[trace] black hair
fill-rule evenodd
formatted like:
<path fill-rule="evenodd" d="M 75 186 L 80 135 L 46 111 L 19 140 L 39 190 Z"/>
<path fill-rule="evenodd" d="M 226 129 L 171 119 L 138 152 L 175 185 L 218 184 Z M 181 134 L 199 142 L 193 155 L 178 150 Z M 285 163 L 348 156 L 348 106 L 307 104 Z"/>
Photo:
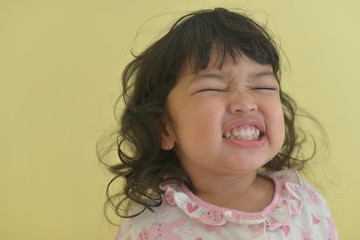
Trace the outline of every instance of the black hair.
<path fill-rule="evenodd" d="M 115 134 L 118 140 L 117 147 L 119 162 L 108 166 L 109 171 L 116 175 L 107 187 L 108 201 L 117 214 L 122 217 L 133 217 L 127 211 L 132 203 L 141 204 L 146 209 L 151 209 L 162 204 L 161 196 L 163 192 L 159 187 L 160 183 L 168 179 L 178 179 L 191 184 L 174 150 L 164 151 L 161 147 L 161 134 L 159 130 L 159 121 L 163 116 L 171 120 L 165 104 L 169 93 L 177 83 L 177 78 L 184 64 L 190 59 L 194 72 L 204 69 L 208 66 L 212 48 L 216 47 L 218 54 L 218 60 L 223 61 L 226 53 L 230 55 L 235 62 L 238 55 L 244 54 L 260 64 L 271 65 L 274 74 L 280 85 L 280 60 L 278 51 L 272 38 L 262 26 L 243 14 L 236 13 L 223 8 L 217 8 L 212 10 L 200 10 L 181 17 L 166 34 L 133 59 L 126 67 L 123 72 L 122 79 L 123 92 L 115 107 L 115 112 L 119 107 L 119 102 L 124 101 L 125 107 L 119 118 L 118 128 Z M 295 125 L 295 119 L 297 108 L 294 100 L 280 89 L 280 96 L 284 113 L 285 127 L 285 140 L 281 150 L 276 156 L 262 168 L 267 171 L 275 171 L 292 168 L 301 170 L 308 159 L 299 159 L 298 154 L 305 139 L 300 137 L 300 130 Z M 124 182 L 122 187 L 116 194 L 110 195 L 109 187 L 118 178 L 122 178 Z M 99 159 L 103 162 L 104 156 L 101 152 L 101 145 L 99 141 L 98 150 Z"/>

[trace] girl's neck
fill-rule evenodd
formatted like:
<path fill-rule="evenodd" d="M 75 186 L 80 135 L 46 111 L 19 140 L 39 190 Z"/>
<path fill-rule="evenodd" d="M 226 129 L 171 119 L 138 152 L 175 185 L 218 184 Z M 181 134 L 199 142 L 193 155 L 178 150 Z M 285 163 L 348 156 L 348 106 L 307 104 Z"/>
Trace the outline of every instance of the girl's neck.
<path fill-rule="evenodd" d="M 197 176 L 192 182 L 194 187 L 194 194 L 196 195 L 204 201 L 214 205 L 231 209 L 248 212 L 260 212 L 270 204 L 274 196 L 275 188 L 273 181 L 267 178 L 257 175 L 255 171 L 251 173 L 239 176 L 225 177 L 216 177 L 212 176 L 208 177 L 201 177 Z"/>

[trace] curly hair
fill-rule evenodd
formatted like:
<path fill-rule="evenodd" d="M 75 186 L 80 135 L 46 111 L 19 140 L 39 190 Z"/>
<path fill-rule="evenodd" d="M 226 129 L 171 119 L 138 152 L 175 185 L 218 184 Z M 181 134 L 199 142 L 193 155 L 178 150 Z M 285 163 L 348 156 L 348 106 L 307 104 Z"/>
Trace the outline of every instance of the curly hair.
<path fill-rule="evenodd" d="M 119 110 L 119 102 L 124 101 L 125 107 L 121 112 L 118 130 L 114 133 L 117 139 L 117 150 L 119 161 L 115 164 L 106 164 L 108 168 L 115 176 L 107 187 L 108 202 L 119 217 L 133 217 L 142 213 L 128 214 L 129 207 L 133 203 L 140 204 L 149 210 L 162 204 L 161 195 L 163 191 L 158 187 L 161 182 L 171 179 L 177 179 L 192 185 L 173 150 L 166 151 L 161 148 L 161 134 L 159 130 L 159 122 L 162 117 L 171 119 L 166 108 L 166 103 L 169 92 L 173 89 L 177 82 L 177 78 L 185 62 L 190 59 L 194 72 L 204 69 L 208 66 L 211 50 L 215 45 L 218 51 L 218 60 L 223 62 L 225 54 L 229 54 L 235 61 L 238 54 L 245 54 L 260 64 L 271 65 L 274 74 L 280 86 L 280 60 L 278 51 L 272 38 L 263 27 L 245 15 L 220 8 L 212 10 L 202 10 L 191 13 L 180 18 L 171 28 L 168 33 L 155 42 L 130 62 L 123 71 L 122 78 L 123 93 L 118 99 L 115 106 L 115 112 Z M 285 140 L 279 153 L 261 169 L 265 171 L 275 171 L 292 168 L 301 170 L 308 159 L 311 159 L 316 149 L 316 145 L 313 140 L 314 151 L 310 157 L 301 159 L 299 153 L 306 139 L 299 128 L 295 126 L 297 107 L 293 99 L 280 89 L 280 97 L 284 113 L 285 129 Z M 110 186 L 118 177 L 125 181 L 116 194 L 110 195 Z M 104 163 L 105 154 L 101 154 L 101 144 L 99 140 L 97 150 L 100 161 Z"/>

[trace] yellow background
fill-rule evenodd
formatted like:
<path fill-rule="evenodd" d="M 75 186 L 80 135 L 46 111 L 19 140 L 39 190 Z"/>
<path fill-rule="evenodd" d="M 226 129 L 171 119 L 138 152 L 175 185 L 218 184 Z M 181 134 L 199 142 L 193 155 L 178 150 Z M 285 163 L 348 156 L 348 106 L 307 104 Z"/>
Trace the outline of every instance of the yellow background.
<path fill-rule="evenodd" d="M 241 0 L 225 1 L 183 0 L 179 1 L 161 0 L 32 0 L 0 0 L 0 239 L 113 239 L 116 229 L 107 223 L 102 214 L 102 206 L 105 199 L 105 187 L 110 177 L 94 156 L 96 139 L 113 123 L 112 105 L 119 92 L 119 79 L 125 63 L 131 58 L 129 53 L 137 33 L 142 24 L 155 15 L 160 15 L 143 28 L 137 42 L 140 49 L 174 18 L 172 12 L 176 12 L 176 17 L 189 10 L 219 6 L 244 8 L 253 16 L 262 21 L 267 20 L 269 26 L 289 58 L 290 65 L 284 71 L 285 86 L 301 105 L 317 117 L 327 129 L 331 143 L 331 155 L 324 164 L 315 165 L 314 173 L 325 171 L 331 182 L 324 187 L 324 195 L 330 205 L 341 239 L 360 239 L 358 222 L 360 196 L 359 189 L 360 176 L 359 139 L 360 46 L 360 2 L 356 0 L 331 1 L 327 0 Z"/>

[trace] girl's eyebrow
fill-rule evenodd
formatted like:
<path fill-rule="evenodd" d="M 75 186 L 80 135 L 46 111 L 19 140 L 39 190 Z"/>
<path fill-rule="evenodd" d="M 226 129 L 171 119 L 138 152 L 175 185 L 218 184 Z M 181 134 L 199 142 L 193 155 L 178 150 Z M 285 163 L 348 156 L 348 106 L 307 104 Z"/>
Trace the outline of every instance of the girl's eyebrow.
<path fill-rule="evenodd" d="M 200 73 L 198 74 L 197 74 L 192 77 L 190 82 L 196 82 L 199 80 L 207 78 L 212 78 L 218 80 L 226 80 L 226 79 L 223 75 L 214 73 Z M 270 76 L 276 79 L 274 74 L 272 71 L 266 70 L 264 71 L 254 72 L 250 73 L 248 79 L 251 81 L 257 80 L 257 79 Z"/>
<path fill-rule="evenodd" d="M 275 76 L 273 72 L 268 70 L 266 71 L 254 72 L 249 74 L 249 79 L 253 79 L 255 80 L 259 78 L 266 77 L 268 76 L 276 78 L 275 77 Z"/>
<path fill-rule="evenodd" d="M 191 78 L 191 82 L 202 79 L 207 78 L 212 78 L 220 80 L 224 80 L 224 77 L 222 75 L 211 73 L 199 73 L 201 74 L 197 74 Z"/>

